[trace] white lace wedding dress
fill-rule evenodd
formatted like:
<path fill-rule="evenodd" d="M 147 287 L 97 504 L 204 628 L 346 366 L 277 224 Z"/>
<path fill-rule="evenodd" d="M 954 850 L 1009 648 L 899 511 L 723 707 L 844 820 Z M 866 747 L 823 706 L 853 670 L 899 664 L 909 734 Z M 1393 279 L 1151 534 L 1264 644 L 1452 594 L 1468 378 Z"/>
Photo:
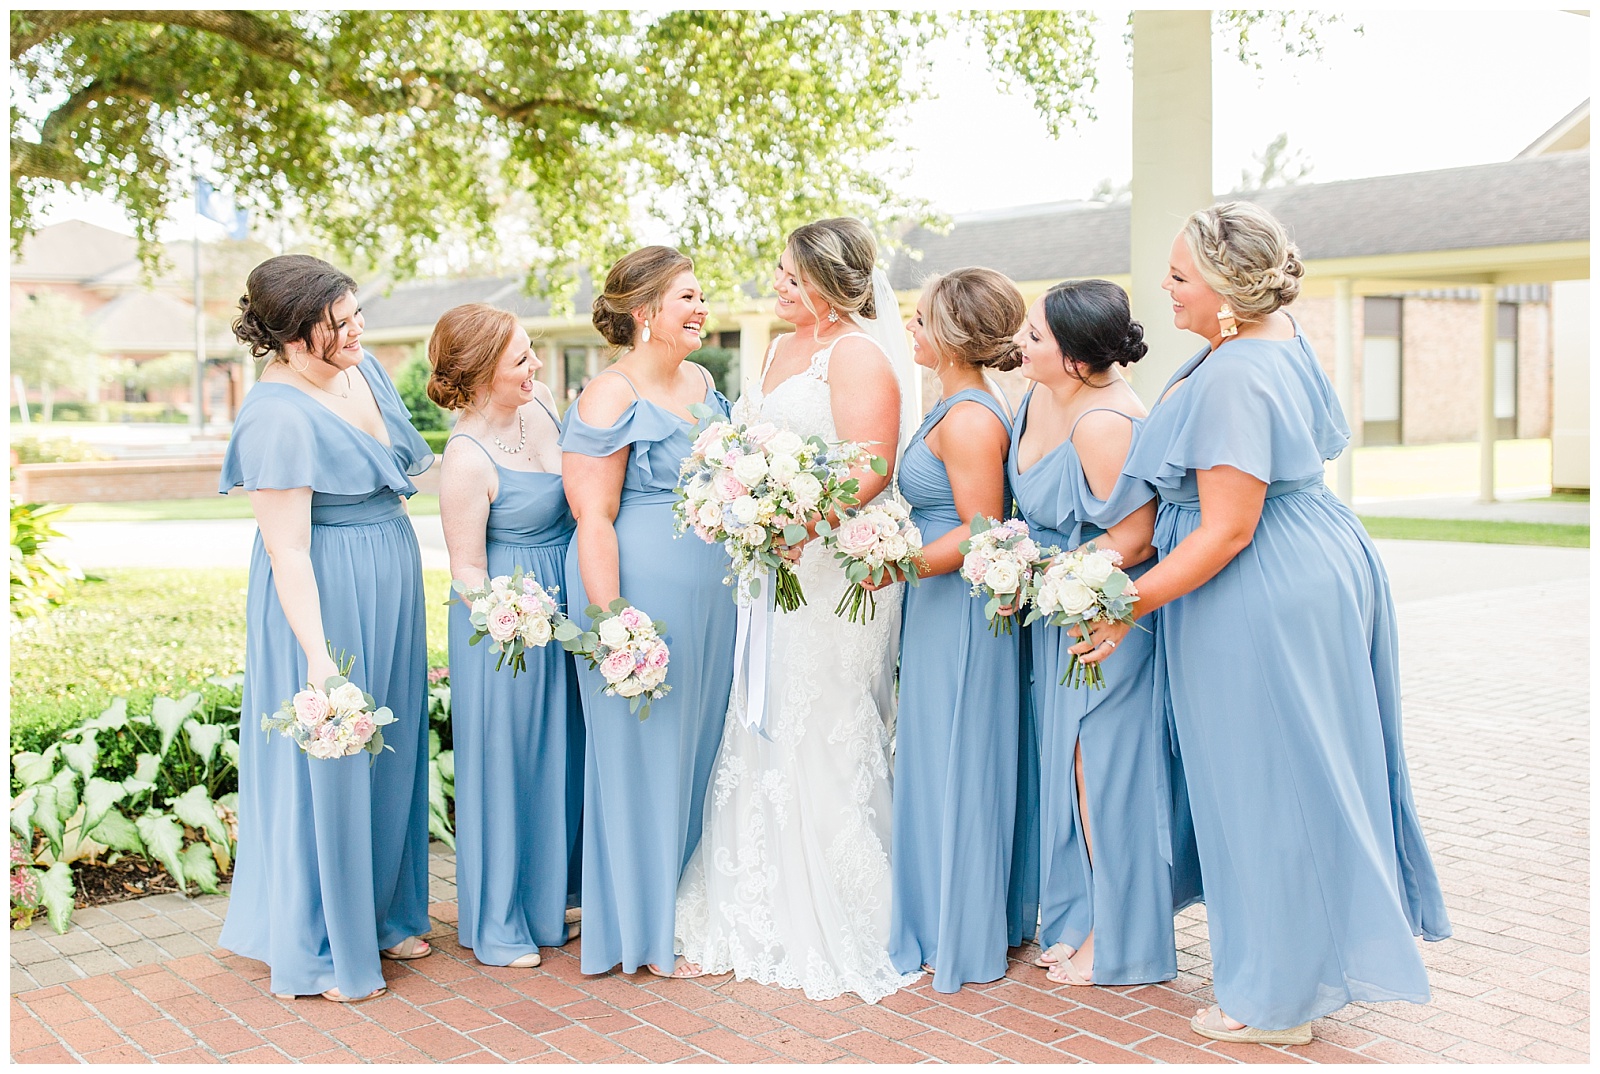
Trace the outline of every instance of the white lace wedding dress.
<path fill-rule="evenodd" d="M 702 840 L 679 883 L 675 941 L 684 958 L 715 974 L 731 970 L 740 978 L 803 991 L 809 999 L 827 999 L 850 991 L 872 1004 L 918 978 L 896 973 L 886 952 L 890 919 L 890 742 L 895 710 L 894 677 L 901 619 L 902 585 L 879 591 L 875 620 L 861 626 L 833 614 L 847 581 L 822 541 L 812 541 L 802 553 L 797 570 L 808 603 L 791 613 L 775 612 L 771 629 L 767 727 L 771 741 L 744 727 L 736 689 L 708 791 Z M 808 369 L 785 380 L 763 398 L 758 380 L 734 406 L 734 421 L 767 421 L 802 435 L 836 439 L 827 380 L 832 343 L 817 354 Z"/>

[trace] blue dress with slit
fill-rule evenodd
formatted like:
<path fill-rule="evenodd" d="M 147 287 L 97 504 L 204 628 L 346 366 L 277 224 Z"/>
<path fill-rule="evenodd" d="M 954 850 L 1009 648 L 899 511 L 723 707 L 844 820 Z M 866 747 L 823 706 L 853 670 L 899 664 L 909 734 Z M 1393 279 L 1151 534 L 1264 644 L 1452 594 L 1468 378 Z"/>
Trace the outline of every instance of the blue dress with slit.
<path fill-rule="evenodd" d="M 602 458 L 626 449 L 629 455 L 615 523 L 621 596 L 667 627 L 669 694 L 653 703 L 646 721 L 631 713 L 626 698 L 603 696 L 603 676 L 579 660 L 578 679 L 587 732 L 584 789 L 581 968 L 584 973 L 605 973 L 620 963 L 628 974 L 651 962 L 667 971 L 673 967 L 676 896 L 679 878 L 701 836 L 705 795 L 724 724 L 733 676 L 736 605 L 723 581 L 730 565 L 725 551 L 690 534 L 676 536 L 672 509 L 680 464 L 692 447 L 691 422 L 649 400 L 638 396 L 609 428 L 588 425 L 575 404 L 567 410 L 560 445 L 567 452 Z M 576 624 L 589 627 L 576 538 L 568 547 L 565 564 L 567 601 Z M 729 404 L 708 380 L 705 402 L 726 417 Z"/>
<path fill-rule="evenodd" d="M 509 666 L 495 671 L 496 655 L 485 640 L 471 646 L 470 609 L 457 599 L 449 610 L 459 940 L 480 962 L 502 966 L 541 947 L 560 946 L 567 941 L 566 908 L 578 902 L 580 817 L 582 808 L 583 718 L 573 657 L 556 640 L 525 652 L 526 669 L 514 677 Z M 495 462 L 499 484 L 489 512 L 485 539 L 489 577 L 528 571 L 564 605 L 564 561 L 574 526 L 559 473 L 510 469 Z M 480 442 L 461 435 L 483 451 L 496 462 Z"/>
<path fill-rule="evenodd" d="M 240 735 L 238 845 L 230 902 L 219 945 L 270 966 L 272 992 L 309 995 L 336 988 L 345 996 L 363 996 L 384 985 L 378 950 L 428 932 L 427 717 L 425 614 L 419 546 L 401 498 L 417 491 L 410 480 L 434 461 L 385 370 L 367 353 L 358 367 L 378 403 L 389 444 L 346 421 L 303 391 L 281 382 L 257 382 L 239 409 L 223 464 L 219 491 L 311 488 L 311 554 L 326 639 L 356 659 L 349 677 L 397 717 L 383 732 L 393 752 L 314 760 L 286 736 L 262 733 L 259 719 L 305 686 L 307 662 L 280 606 L 270 560 L 258 531 L 248 577 L 246 653 Z"/>
<path fill-rule="evenodd" d="M 894 882 L 889 952 L 896 971 L 914 974 L 924 963 L 934 966 L 933 989 L 950 994 L 966 983 L 994 981 L 1006 973 L 1013 841 L 1016 823 L 1020 717 L 1019 640 L 1017 633 L 994 636 L 984 614 L 984 601 L 970 595 L 970 584 L 955 571 L 907 587 L 902 624 L 899 703 L 896 730 L 891 867 Z M 900 463 L 899 484 L 926 545 L 969 522 L 958 515 L 947 471 L 924 440 L 957 403 L 974 401 L 992 411 L 1010 433 L 1012 422 L 989 391 L 967 389 L 939 402 L 912 437 Z M 1004 484 L 1003 467 L 993 476 Z"/>
<path fill-rule="evenodd" d="M 1104 689 L 1061 685 L 1075 640 L 1065 630 L 1039 622 L 1031 626 L 1032 700 L 1039 735 L 1041 799 L 1041 948 L 1063 943 L 1076 950 L 1094 930 L 1093 980 L 1099 985 L 1137 984 L 1172 979 L 1177 973 L 1173 910 L 1198 894 L 1198 877 L 1181 789 L 1181 772 L 1175 773 L 1166 722 L 1154 688 L 1154 614 L 1144 619 L 1103 663 Z M 1020 511 L 1037 543 L 1069 551 L 1095 539 L 1155 497 L 1145 482 L 1122 476 L 1106 501 L 1093 494 L 1070 435 L 1023 471 L 1019 470 L 1019 446 L 1033 395 L 1031 388 L 1021 403 L 1008 463 L 1009 477 Z M 1080 811 L 1075 759 L 1081 749 L 1089 814 L 1087 829 Z M 1152 558 L 1126 569 L 1136 581 L 1155 564 Z M 1174 861 L 1187 878 L 1175 893 Z M 1181 791 L 1174 809 L 1174 775 Z M 1142 420 L 1128 416 L 1137 432 Z"/>
<path fill-rule="evenodd" d="M 1395 608 L 1383 564 L 1357 517 L 1323 483 L 1324 463 L 1345 449 L 1350 433 L 1330 383 L 1298 327 L 1293 340 L 1236 339 L 1197 354 L 1177 371 L 1129 455 L 1124 473 L 1152 484 L 1161 498 L 1154 542 L 1166 557 L 1201 523 L 1197 471 L 1228 465 L 1266 483 L 1265 501 L 1252 540 L 1212 579 L 1164 607 L 1156 663 L 1165 678 L 1182 755 L 1204 883 L 1216 997 L 1224 1013 L 1251 1026 L 1270 1030 L 1294 1027 L 1356 1001 L 1428 1001 L 1430 989 L 1414 936 L 1436 941 L 1451 934 L 1437 876 L 1417 818 L 1402 744 Z"/>

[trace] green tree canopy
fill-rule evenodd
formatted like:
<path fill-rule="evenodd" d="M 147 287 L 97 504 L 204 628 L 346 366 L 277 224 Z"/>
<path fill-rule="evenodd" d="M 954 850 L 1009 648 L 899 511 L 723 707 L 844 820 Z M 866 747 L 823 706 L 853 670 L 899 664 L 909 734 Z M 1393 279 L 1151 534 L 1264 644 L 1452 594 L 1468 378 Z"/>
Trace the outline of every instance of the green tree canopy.
<path fill-rule="evenodd" d="M 923 49 L 938 37 L 960 35 L 980 42 L 999 81 L 1030 96 L 1053 132 L 1088 112 L 1086 95 L 1096 85 L 1091 12 L 1058 10 L 962 12 L 571 11 L 381 11 L 22 10 L 10 13 L 12 74 L 11 153 L 13 242 L 30 229 L 45 198 L 63 185 L 111 196 L 131 215 L 148 258 L 157 258 L 155 231 L 198 167 L 221 174 L 247 208 L 304 223 L 346 259 L 408 272 L 445 238 L 480 249 L 511 228 L 533 248 L 530 276 L 570 286 L 575 268 L 601 269 L 636 242 L 639 215 L 655 215 L 700 262 L 707 285 L 732 286 L 763 270 L 785 232 L 805 220 L 848 211 L 884 226 L 903 216 L 926 216 L 926 208 L 898 195 L 883 161 L 908 104 L 931 90 Z M 1249 28 L 1261 22 L 1304 48 L 1303 17 L 1229 11 L 1218 16 L 1230 47 L 1249 59 Z"/>

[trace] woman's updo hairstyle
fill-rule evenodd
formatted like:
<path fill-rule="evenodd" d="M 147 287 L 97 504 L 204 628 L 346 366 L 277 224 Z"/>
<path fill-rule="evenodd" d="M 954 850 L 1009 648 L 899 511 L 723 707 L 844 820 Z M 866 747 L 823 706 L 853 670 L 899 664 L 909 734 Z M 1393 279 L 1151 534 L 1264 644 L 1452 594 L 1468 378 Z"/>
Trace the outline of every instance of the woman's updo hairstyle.
<path fill-rule="evenodd" d="M 1001 371 L 1013 370 L 1021 364 L 1022 354 L 1013 338 L 1026 320 L 1027 306 L 1017 286 L 1001 272 L 982 267 L 969 267 L 930 277 L 922 287 L 923 329 L 941 358 Z"/>
<path fill-rule="evenodd" d="M 871 275 L 876 262 L 877 246 L 870 229 L 859 219 L 843 217 L 822 220 L 801 226 L 790 233 L 786 241 L 800 279 L 821 295 L 830 306 L 842 314 L 857 314 L 869 319 L 877 318 Z"/>
<path fill-rule="evenodd" d="M 246 292 L 238 301 L 240 315 L 231 325 L 237 340 L 248 347 L 253 358 L 260 358 L 272 353 L 275 360 L 283 359 L 285 345 L 295 341 L 311 348 L 313 330 L 319 324 L 331 326 L 331 307 L 345 295 L 356 291 L 356 283 L 352 278 L 325 261 L 302 253 L 272 257 L 256 266 L 247 277 Z"/>
<path fill-rule="evenodd" d="M 645 247 L 631 252 L 617 261 L 608 272 L 602 292 L 592 302 L 592 322 L 607 342 L 619 348 L 634 346 L 637 327 L 631 312 L 641 306 L 653 313 L 659 310 L 663 296 L 678 275 L 693 268 L 693 261 L 673 248 L 659 245 Z"/>
<path fill-rule="evenodd" d="M 480 302 L 454 306 L 440 317 L 428 339 L 427 354 L 432 371 L 426 385 L 427 396 L 442 408 L 453 411 L 467 408 L 492 381 L 498 362 L 508 347 L 518 324 L 516 314 Z"/>
<path fill-rule="evenodd" d="M 1141 359 L 1147 352 L 1142 324 L 1132 319 L 1128 295 L 1120 286 L 1102 278 L 1060 283 L 1050 288 L 1043 297 L 1044 318 L 1070 372 L 1076 362 L 1080 380 L 1108 371 L 1113 365 L 1126 366 Z"/>
<path fill-rule="evenodd" d="M 1217 294 L 1226 300 L 1239 320 L 1257 320 L 1294 301 L 1300 290 L 1300 280 L 1305 271 L 1296 246 L 1290 241 L 1283 227 L 1272 215 L 1253 203 L 1233 200 L 1193 213 L 1185 223 L 1182 234 L 1201 277 Z"/>

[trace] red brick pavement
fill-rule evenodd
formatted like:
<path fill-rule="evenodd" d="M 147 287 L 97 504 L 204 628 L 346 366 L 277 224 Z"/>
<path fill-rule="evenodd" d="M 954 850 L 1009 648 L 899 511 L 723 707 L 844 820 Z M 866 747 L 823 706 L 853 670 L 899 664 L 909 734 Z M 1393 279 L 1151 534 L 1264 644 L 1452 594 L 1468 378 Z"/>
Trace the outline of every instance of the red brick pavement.
<path fill-rule="evenodd" d="M 813 1003 L 798 993 L 725 979 L 665 980 L 642 974 L 587 977 L 579 972 L 578 942 L 546 953 L 535 971 L 481 967 L 454 940 L 455 904 L 435 902 L 435 956 L 409 963 L 385 963 L 390 995 L 359 1006 L 271 998 L 265 965 L 221 951 L 126 969 L 12 996 L 11 1057 L 16 1062 L 669 1062 L 674 1060 L 748 1062 L 1501 1062 L 1584 1063 L 1589 1059 L 1587 594 L 1578 587 L 1528 587 L 1496 593 L 1498 609 L 1537 609 L 1541 643 L 1520 650 L 1516 669 L 1495 660 L 1496 634 L 1465 628 L 1483 615 L 1482 596 L 1415 601 L 1402 608 L 1408 747 L 1416 796 L 1457 930 L 1452 940 L 1422 946 L 1434 993 L 1430 1004 L 1354 1004 L 1315 1023 L 1311 1046 L 1278 1049 L 1207 1042 L 1188 1031 L 1187 1017 L 1211 998 L 1203 908 L 1179 917 L 1180 975 L 1163 985 L 1090 989 L 1050 986 L 1023 947 L 1003 980 L 942 996 L 926 981 L 869 1007 L 849 996 Z"/>

